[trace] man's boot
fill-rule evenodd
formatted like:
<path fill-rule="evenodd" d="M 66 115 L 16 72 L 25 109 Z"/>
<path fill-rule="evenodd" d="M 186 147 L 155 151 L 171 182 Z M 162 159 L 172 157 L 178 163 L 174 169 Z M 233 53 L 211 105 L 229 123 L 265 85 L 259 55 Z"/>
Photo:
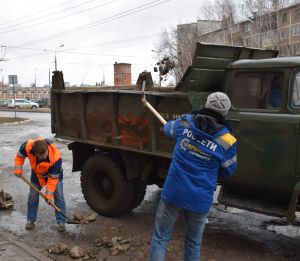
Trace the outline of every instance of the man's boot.
<path fill-rule="evenodd" d="M 30 220 L 28 220 L 26 224 L 25 228 L 29 230 L 34 228 L 34 222 Z"/>
<path fill-rule="evenodd" d="M 61 232 L 65 232 L 66 228 L 65 229 L 65 224 L 60 223 L 59 225 L 58 223 L 58 231 Z"/>

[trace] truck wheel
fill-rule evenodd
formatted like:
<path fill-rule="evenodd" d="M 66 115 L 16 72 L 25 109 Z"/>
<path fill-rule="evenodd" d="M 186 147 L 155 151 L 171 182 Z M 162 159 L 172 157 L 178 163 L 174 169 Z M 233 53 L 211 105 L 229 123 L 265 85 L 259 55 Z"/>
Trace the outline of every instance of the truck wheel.
<path fill-rule="evenodd" d="M 133 200 L 131 204 L 131 209 L 134 209 L 140 205 L 144 198 L 146 191 L 146 187 L 147 187 L 146 183 L 137 181 L 134 186 L 135 186 L 135 191 L 133 196 Z"/>
<path fill-rule="evenodd" d="M 94 155 L 85 162 L 81 174 L 81 185 L 83 194 L 89 206 L 94 210 L 100 214 L 110 216 L 114 216 L 126 211 L 131 211 L 130 206 L 132 202 L 132 186 L 130 186 L 125 178 L 122 170 L 111 158 L 99 155 Z"/>

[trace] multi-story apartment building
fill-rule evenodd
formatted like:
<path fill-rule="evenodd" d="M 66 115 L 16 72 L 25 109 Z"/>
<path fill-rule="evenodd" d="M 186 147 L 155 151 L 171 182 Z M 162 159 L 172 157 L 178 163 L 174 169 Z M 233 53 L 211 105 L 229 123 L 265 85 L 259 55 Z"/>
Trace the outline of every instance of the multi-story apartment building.
<path fill-rule="evenodd" d="M 221 26 L 222 22 L 218 21 L 203 20 L 199 20 L 195 23 L 187 24 L 181 24 L 177 25 L 177 53 L 179 64 L 178 72 L 177 73 L 176 78 L 180 79 L 182 76 L 186 68 L 191 64 L 195 49 L 196 45 L 195 43 L 200 40 L 200 36 L 205 34 L 208 32 L 219 29 Z"/>
<path fill-rule="evenodd" d="M 234 45 L 278 50 L 280 56 L 295 56 L 300 55 L 300 3 L 299 3 L 274 11 L 254 14 L 252 18 L 239 23 L 234 23 L 232 18 L 226 19 L 218 24 L 213 21 L 214 25 L 220 27 L 213 27 L 205 32 L 198 31 L 195 27 L 200 27 L 201 21 L 191 24 L 177 25 L 178 40 L 178 49 L 182 57 L 189 51 L 183 49 L 183 39 L 179 36 L 184 34 L 181 32 L 184 28 L 193 32 L 197 32 L 197 41 L 210 43 Z M 194 46 L 196 41 L 195 40 L 193 44 Z"/>

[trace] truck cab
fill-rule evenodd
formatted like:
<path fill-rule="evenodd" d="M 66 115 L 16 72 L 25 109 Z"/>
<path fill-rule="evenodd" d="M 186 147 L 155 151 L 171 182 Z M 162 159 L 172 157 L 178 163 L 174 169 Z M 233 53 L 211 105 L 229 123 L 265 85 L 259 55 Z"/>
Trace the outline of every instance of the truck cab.
<path fill-rule="evenodd" d="M 229 96 L 232 102 L 232 108 L 228 116 L 228 120 L 233 128 L 234 134 L 238 141 L 238 157 L 239 167 L 235 176 L 227 180 L 222 180 L 222 188 L 219 197 L 220 202 L 234 206 L 276 216 L 286 216 L 290 221 L 294 219 L 294 213 L 297 207 L 298 190 L 300 177 L 299 155 L 300 97 L 299 93 L 300 57 L 286 57 L 284 58 L 277 58 L 254 60 L 243 59 L 233 62 L 226 67 L 227 78 L 224 90 Z"/>
<path fill-rule="evenodd" d="M 231 100 L 232 106 L 227 118 L 233 129 L 233 133 L 237 139 L 238 168 L 236 174 L 227 179 L 220 179 L 221 189 L 217 200 L 223 204 L 279 217 L 286 217 L 289 222 L 294 221 L 298 203 L 300 183 L 299 146 L 300 102 L 300 57 L 286 57 L 278 58 L 277 51 L 232 46 L 212 45 L 198 43 L 193 62 L 177 87 L 177 91 L 185 91 L 188 95 L 190 101 L 194 108 L 203 106 L 203 98 L 201 103 L 201 94 L 208 94 L 214 91 L 221 91 L 227 93 Z"/>

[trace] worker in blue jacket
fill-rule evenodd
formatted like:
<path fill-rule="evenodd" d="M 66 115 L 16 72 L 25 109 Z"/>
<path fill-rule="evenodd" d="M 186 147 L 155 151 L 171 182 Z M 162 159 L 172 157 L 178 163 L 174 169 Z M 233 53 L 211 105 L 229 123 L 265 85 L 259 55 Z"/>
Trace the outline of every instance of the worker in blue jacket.
<path fill-rule="evenodd" d="M 202 237 L 208 213 L 212 203 L 218 177 L 221 176 L 231 176 L 235 171 L 237 166 L 236 147 L 236 138 L 231 134 L 231 129 L 224 117 L 227 113 L 231 106 L 230 100 L 226 94 L 219 92 L 215 92 L 208 96 L 205 106 L 202 110 L 181 116 L 176 120 L 170 121 L 165 125 L 163 130 L 165 135 L 176 140 L 172 161 L 170 165 L 168 175 L 162 190 L 161 197 L 157 210 L 154 226 L 149 261 L 161 261 L 165 259 L 166 249 L 172 233 L 173 227 L 179 214 L 183 211 L 185 227 L 185 261 L 199 261 Z"/>

